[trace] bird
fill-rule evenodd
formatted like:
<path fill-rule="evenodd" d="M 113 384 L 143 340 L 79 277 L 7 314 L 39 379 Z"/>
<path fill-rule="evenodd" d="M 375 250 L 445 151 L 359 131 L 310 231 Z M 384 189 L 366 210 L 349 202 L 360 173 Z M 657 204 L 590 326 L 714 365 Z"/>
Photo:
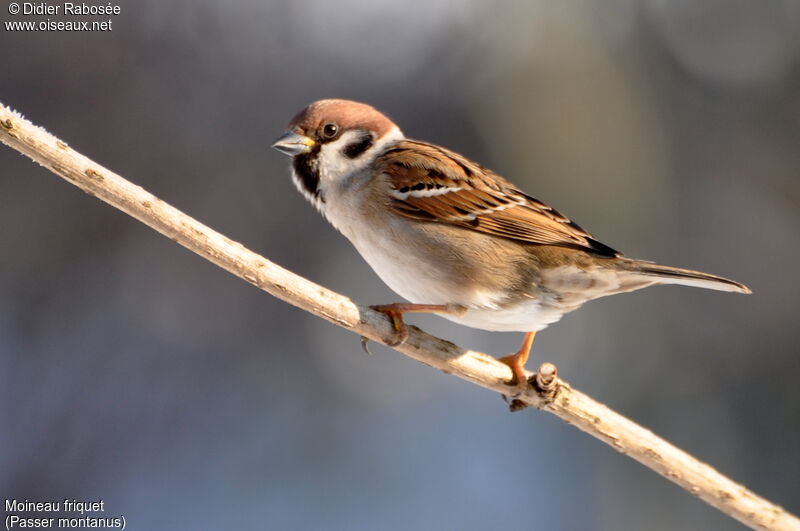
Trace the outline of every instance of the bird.
<path fill-rule="evenodd" d="M 744 294 L 752 293 L 747 286 L 720 276 L 628 258 L 595 238 L 575 222 L 491 170 L 449 149 L 424 141 L 409 139 L 387 116 L 368 104 L 342 99 L 323 99 L 309 104 L 291 119 L 286 130 L 271 147 L 291 157 L 291 178 L 297 189 L 333 226 L 347 238 L 385 284 L 408 302 L 370 306 L 389 317 L 396 335 L 388 344 L 397 345 L 406 339 L 408 332 L 403 315 L 414 312 L 434 313 L 462 325 L 487 331 L 524 332 L 524 340 L 518 351 L 498 359 L 511 368 L 510 386 L 528 386 L 525 369 L 535 334 L 592 299 L 657 285 L 676 284 Z"/>

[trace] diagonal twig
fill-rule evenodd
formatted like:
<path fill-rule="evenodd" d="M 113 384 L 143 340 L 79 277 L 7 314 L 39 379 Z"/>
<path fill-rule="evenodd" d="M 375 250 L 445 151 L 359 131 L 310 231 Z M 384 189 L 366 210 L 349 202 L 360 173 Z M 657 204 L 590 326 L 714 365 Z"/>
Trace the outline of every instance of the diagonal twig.
<path fill-rule="evenodd" d="M 19 114 L 0 104 L 0 140 L 90 194 L 121 210 L 222 268 L 279 298 L 366 338 L 386 344 L 393 342 L 394 332 L 386 316 L 288 271 L 195 220 L 146 191 L 70 148 L 67 144 L 26 120 Z M 532 379 L 528 390 L 515 396 L 512 408 L 529 405 L 551 413 L 645 465 L 714 507 L 754 529 L 800 530 L 800 520 L 782 508 L 758 496 L 699 460 L 558 379 L 552 364 L 544 364 Z M 408 340 L 394 349 L 421 362 L 488 389 L 507 395 L 514 395 L 517 389 L 506 384 L 512 375 L 508 366 L 485 354 L 465 349 L 410 326 Z"/>

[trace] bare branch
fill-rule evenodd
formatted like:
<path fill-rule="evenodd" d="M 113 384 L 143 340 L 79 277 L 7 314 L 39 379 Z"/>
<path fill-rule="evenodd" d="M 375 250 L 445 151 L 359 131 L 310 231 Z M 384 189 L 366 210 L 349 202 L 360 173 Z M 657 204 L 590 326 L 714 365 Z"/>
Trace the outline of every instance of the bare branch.
<path fill-rule="evenodd" d="M 92 195 L 123 211 L 224 269 L 279 298 L 367 338 L 387 344 L 395 335 L 385 316 L 284 269 L 188 216 L 141 188 L 71 149 L 64 143 L 0 104 L 0 140 Z M 645 465 L 726 514 L 755 529 L 800 530 L 800 520 L 780 507 L 758 496 L 724 476 L 711 467 L 558 379 L 552 364 L 544 364 L 526 392 L 515 396 L 512 408 L 529 405 L 551 413 Z M 394 349 L 421 362 L 498 393 L 514 395 L 517 390 L 506 383 L 511 377 L 510 368 L 485 354 L 465 349 L 410 326 L 408 340 Z"/>

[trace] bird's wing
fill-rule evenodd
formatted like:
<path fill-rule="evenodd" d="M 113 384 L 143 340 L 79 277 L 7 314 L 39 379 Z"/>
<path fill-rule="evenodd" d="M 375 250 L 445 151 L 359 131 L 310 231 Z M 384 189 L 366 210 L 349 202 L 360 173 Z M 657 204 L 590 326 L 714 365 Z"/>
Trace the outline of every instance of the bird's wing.
<path fill-rule="evenodd" d="M 599 242 L 574 222 L 546 204 L 524 193 L 511 183 L 489 170 L 453 152 L 431 144 L 410 140 L 404 140 L 395 144 L 379 157 L 376 162 L 379 172 L 387 176 L 390 187 L 391 207 L 396 214 L 413 220 L 444 223 L 496 236 L 531 244 L 564 246 L 581 249 L 605 256 L 622 256 L 617 251 Z"/>

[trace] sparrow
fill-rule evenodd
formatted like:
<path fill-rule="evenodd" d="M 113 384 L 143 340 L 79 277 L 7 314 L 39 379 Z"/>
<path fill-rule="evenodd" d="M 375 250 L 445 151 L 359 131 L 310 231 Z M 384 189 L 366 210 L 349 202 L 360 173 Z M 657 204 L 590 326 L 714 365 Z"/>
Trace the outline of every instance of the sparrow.
<path fill-rule="evenodd" d="M 376 273 L 393 291 L 410 302 L 371 306 L 389 317 L 397 334 L 395 344 L 402 342 L 408 334 L 402 315 L 411 312 L 435 313 L 457 323 L 482 330 L 525 332 L 520 350 L 499 359 L 512 369 L 511 385 L 528 386 L 524 367 L 536 333 L 592 299 L 662 284 L 676 284 L 739 293 L 751 293 L 745 285 L 719 276 L 624 257 L 620 252 L 602 243 L 570 219 L 487 168 L 452 151 L 430 143 L 406 138 L 398 126 L 370 105 L 348 100 L 325 99 L 310 104 L 290 120 L 287 131 L 271 146 L 292 158 L 291 175 L 296 188 L 331 224 L 347 238 Z"/>

